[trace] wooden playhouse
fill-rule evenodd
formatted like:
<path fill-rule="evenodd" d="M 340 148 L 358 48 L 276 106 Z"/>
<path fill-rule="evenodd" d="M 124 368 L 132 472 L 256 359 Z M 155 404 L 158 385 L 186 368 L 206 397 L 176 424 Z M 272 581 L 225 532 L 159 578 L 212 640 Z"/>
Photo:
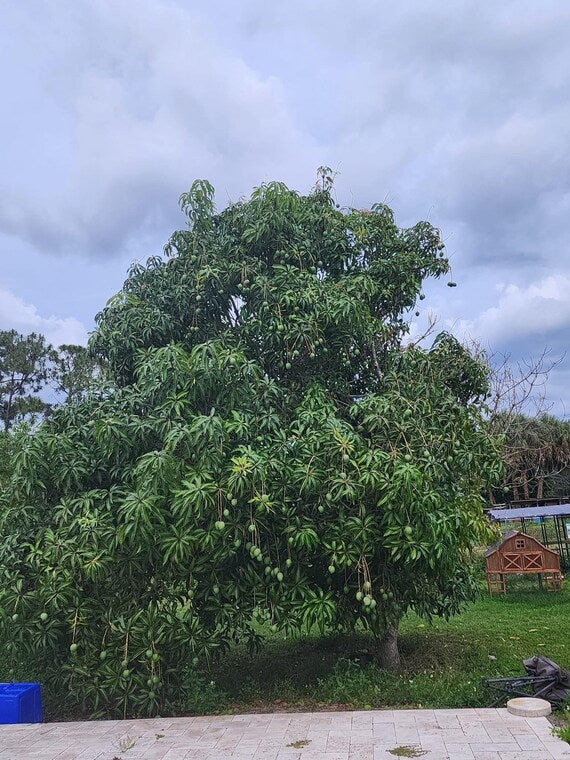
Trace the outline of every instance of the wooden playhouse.
<path fill-rule="evenodd" d="M 500 543 L 489 548 L 485 553 L 487 585 L 489 593 L 506 593 L 506 587 L 505 576 L 509 574 L 538 574 L 540 586 L 544 577 L 547 590 L 556 591 L 561 589 L 563 578 L 560 565 L 560 555 L 547 547 L 534 538 L 519 531 L 511 531 L 505 535 Z"/>

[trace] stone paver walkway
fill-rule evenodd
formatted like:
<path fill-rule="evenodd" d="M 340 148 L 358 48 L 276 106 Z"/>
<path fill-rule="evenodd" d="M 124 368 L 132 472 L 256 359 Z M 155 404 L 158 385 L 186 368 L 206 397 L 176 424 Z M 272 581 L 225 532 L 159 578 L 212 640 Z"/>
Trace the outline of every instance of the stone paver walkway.
<path fill-rule="evenodd" d="M 403 757 L 422 757 L 426 760 L 570 760 L 570 746 L 552 735 L 551 726 L 546 718 L 526 719 L 509 715 L 505 709 L 471 709 L 467 710 L 396 710 L 355 712 L 283 713 L 122 721 L 108 721 L 7 726 L 0 726 L 0 760 L 378 760 L 392 760 Z"/>

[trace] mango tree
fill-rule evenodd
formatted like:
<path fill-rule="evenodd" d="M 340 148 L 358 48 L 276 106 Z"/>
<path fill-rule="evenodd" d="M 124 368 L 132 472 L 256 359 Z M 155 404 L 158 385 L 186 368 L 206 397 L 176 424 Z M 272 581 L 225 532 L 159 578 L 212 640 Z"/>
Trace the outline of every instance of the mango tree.
<path fill-rule="evenodd" d="M 332 197 L 330 178 L 325 171 L 315 191 L 304 197 L 275 182 L 261 187 L 248 199 L 216 213 L 211 185 L 197 181 L 181 200 L 189 228 L 174 233 L 163 255 L 132 267 L 123 288 L 99 314 L 91 348 L 112 381 L 54 412 L 19 453 L 1 524 L 0 593 L 2 633 L 13 649 L 42 658 L 45 677 L 63 685 L 90 709 L 149 714 L 168 709 L 179 693 L 182 672 L 226 650 L 236 640 L 259 644 L 259 619 L 275 631 L 368 629 L 375 638 L 380 665 L 398 667 L 397 630 L 402 616 L 410 609 L 425 617 L 453 615 L 474 592 L 468 553 L 486 533 L 481 496 L 501 474 L 497 450 L 483 423 L 487 370 L 449 335 L 441 334 L 429 351 L 403 342 L 425 278 L 443 276 L 449 269 L 438 230 L 425 222 L 400 230 L 386 205 L 342 211 Z"/>

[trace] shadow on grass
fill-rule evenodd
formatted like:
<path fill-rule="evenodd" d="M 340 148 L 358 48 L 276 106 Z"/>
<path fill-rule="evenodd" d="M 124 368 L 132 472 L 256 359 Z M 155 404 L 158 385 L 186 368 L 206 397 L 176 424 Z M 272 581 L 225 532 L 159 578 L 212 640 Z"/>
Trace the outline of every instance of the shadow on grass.
<path fill-rule="evenodd" d="M 365 635 L 315 637 L 292 641 L 277 638 L 269 639 L 262 653 L 250 655 L 238 648 L 209 670 L 209 676 L 223 695 L 223 702 L 234 709 L 287 707 L 344 706 L 408 706 L 422 703 L 454 705 L 461 703 L 481 704 L 484 699 L 477 688 L 480 678 L 473 677 L 474 671 L 481 670 L 488 661 L 487 655 L 482 656 L 479 646 L 460 634 L 442 633 L 428 629 L 420 632 L 403 633 L 400 642 L 402 669 L 397 675 L 380 670 L 375 664 L 372 637 Z"/>
<path fill-rule="evenodd" d="M 570 589 L 557 593 L 540 592 L 529 578 L 512 578 L 508 595 L 489 597 L 485 592 L 460 615 L 447 622 L 440 620 L 429 626 L 414 615 L 407 616 L 403 623 L 399 641 L 403 668 L 396 674 L 380 670 L 374 663 L 372 638 L 366 635 L 307 637 L 300 639 L 287 639 L 268 633 L 264 650 L 251 657 L 242 647 L 237 647 L 219 663 L 210 669 L 207 676 L 219 690 L 224 709 L 241 710 L 262 709 L 364 707 L 455 707 L 486 706 L 493 698 L 481 684 L 482 678 L 524 674 L 522 660 L 534 654 L 546 654 L 567 669 L 570 664 Z"/>

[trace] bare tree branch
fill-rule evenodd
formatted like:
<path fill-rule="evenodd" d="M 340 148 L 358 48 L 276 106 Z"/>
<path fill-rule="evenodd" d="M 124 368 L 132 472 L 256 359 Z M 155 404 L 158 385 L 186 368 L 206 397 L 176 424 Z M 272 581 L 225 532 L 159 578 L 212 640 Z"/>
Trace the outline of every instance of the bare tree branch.
<path fill-rule="evenodd" d="M 539 356 L 515 362 L 510 355 L 486 351 L 475 341 L 470 346 L 470 350 L 479 354 L 487 364 L 491 390 L 488 400 L 488 422 L 491 432 L 504 437 L 502 453 L 507 473 L 503 485 L 517 500 L 522 492 L 525 499 L 530 498 L 530 493 L 536 494 L 536 498 L 543 498 L 545 483 L 568 473 L 570 466 L 570 424 L 549 414 L 552 405 L 547 402 L 547 384 L 550 373 L 562 362 L 564 357 L 553 358 L 545 348 Z"/>

